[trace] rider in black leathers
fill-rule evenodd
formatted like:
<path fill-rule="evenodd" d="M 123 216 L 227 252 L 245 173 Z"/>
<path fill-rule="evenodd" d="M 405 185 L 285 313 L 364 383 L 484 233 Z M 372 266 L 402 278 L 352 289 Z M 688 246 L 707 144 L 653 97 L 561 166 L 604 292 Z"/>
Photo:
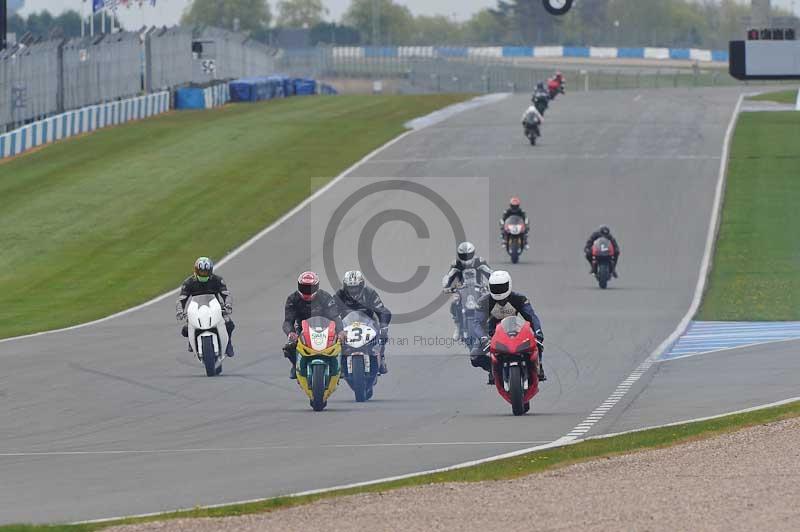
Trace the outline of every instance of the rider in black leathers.
<path fill-rule="evenodd" d="M 490 359 L 486 352 L 491 338 L 498 324 L 506 317 L 518 315 L 530 323 L 536 337 L 539 349 L 539 381 L 546 381 L 542 360 L 544 348 L 543 344 L 544 338 L 540 320 L 527 297 L 522 294 L 511 290 L 511 279 L 506 271 L 495 271 L 490 280 L 490 293 L 485 295 L 479 300 L 477 315 L 473 325 L 475 336 L 481 338 L 481 342 L 473 348 L 470 355 L 472 366 L 482 368 L 489 372 L 489 383 L 493 384 Z"/>
<path fill-rule="evenodd" d="M 539 111 L 543 116 L 548 107 L 550 99 L 548 90 L 544 87 L 544 82 L 539 82 L 532 96 L 531 100 L 534 105 Z"/>
<path fill-rule="evenodd" d="M 221 303 L 223 316 L 229 337 L 229 341 L 226 347 L 226 356 L 234 357 L 234 351 L 231 338 L 235 325 L 231 318 L 232 310 L 232 298 L 224 279 L 220 276 L 213 274 L 213 262 L 208 257 L 200 257 L 195 262 L 193 275 L 184 280 L 181 286 L 179 297 L 176 304 L 176 319 L 182 323 L 181 335 L 188 338 L 188 329 L 186 311 L 186 306 L 190 297 L 200 295 L 215 295 Z M 188 350 L 192 351 L 190 343 Z"/>
<path fill-rule="evenodd" d="M 388 338 L 388 330 L 392 315 L 391 311 L 385 306 L 377 292 L 373 288 L 366 286 L 362 272 L 355 270 L 344 273 L 343 286 L 334 295 L 339 311 L 339 315 L 342 319 L 349 313 L 355 311 L 362 312 L 377 320 L 380 328 L 378 340 L 378 353 L 380 360 L 380 373 L 385 375 L 388 371 L 385 360 L 385 349 Z"/>
<path fill-rule="evenodd" d="M 284 356 L 291 362 L 290 379 L 296 379 L 296 351 L 298 336 L 301 332 L 301 324 L 303 320 L 318 316 L 324 317 L 336 323 L 336 332 L 341 333 L 342 325 L 336 300 L 327 292 L 319 288 L 319 278 L 314 272 L 304 272 L 298 279 L 298 289 L 288 296 L 285 303 L 285 317 L 282 327 L 283 331 L 287 336 L 287 342 L 283 348 Z"/>
<path fill-rule="evenodd" d="M 590 273 L 595 275 L 595 267 L 592 260 L 592 248 L 595 241 L 600 238 L 604 237 L 611 241 L 614 248 L 614 255 L 611 262 L 611 273 L 614 278 L 618 277 L 616 266 L 620 255 L 621 249 L 616 239 L 611 233 L 610 228 L 604 225 L 592 233 L 586 243 L 584 250 L 586 260 L 590 263 Z"/>
<path fill-rule="evenodd" d="M 450 291 L 455 283 L 459 284 L 463 281 L 462 272 L 466 269 L 472 268 L 476 270 L 478 284 L 479 282 L 482 286 L 492 273 L 492 270 L 484 259 L 479 256 L 475 256 L 476 248 L 471 242 L 462 242 L 457 249 L 457 259 L 451 264 L 450 269 L 443 279 L 443 290 Z M 451 316 L 455 324 L 455 330 L 453 334 L 453 339 L 458 340 L 461 336 L 462 332 L 460 328 L 461 322 L 458 315 L 459 311 L 458 305 L 454 299 L 450 306 Z"/>
<path fill-rule="evenodd" d="M 524 244 L 526 249 L 529 247 L 528 242 L 528 236 L 530 229 L 528 217 L 525 211 L 521 207 L 521 199 L 515 196 L 510 199 L 509 206 L 502 215 L 500 222 L 500 235 L 501 245 L 506 246 L 504 229 L 505 221 L 511 216 L 518 216 L 522 218 L 525 223 Z"/>

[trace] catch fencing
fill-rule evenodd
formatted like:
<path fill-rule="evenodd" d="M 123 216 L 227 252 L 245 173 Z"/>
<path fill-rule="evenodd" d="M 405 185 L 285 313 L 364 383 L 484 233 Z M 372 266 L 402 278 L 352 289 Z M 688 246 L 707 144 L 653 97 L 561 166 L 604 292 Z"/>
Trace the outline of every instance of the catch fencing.
<path fill-rule="evenodd" d="M 67 40 L 58 39 L 15 45 L 0 53 L 0 130 L 5 130 L 73 109 L 178 87 L 190 83 L 202 84 L 218 80 L 275 74 L 277 51 L 243 35 L 210 27 L 198 29 L 174 27 L 147 30 L 140 32 L 121 32 Z"/>

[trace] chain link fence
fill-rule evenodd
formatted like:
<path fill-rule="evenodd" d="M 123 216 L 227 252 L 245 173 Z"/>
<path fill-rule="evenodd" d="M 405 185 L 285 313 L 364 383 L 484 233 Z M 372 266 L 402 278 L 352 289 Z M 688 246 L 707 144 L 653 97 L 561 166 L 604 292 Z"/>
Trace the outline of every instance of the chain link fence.
<path fill-rule="evenodd" d="M 121 32 L 67 40 L 60 39 L 16 44 L 0 53 L 0 130 L 5 130 L 68 110 L 173 88 L 191 83 L 204 84 L 218 80 L 275 74 L 277 51 L 243 35 L 210 27 L 197 29 L 174 27 L 147 30 L 142 32 Z"/>

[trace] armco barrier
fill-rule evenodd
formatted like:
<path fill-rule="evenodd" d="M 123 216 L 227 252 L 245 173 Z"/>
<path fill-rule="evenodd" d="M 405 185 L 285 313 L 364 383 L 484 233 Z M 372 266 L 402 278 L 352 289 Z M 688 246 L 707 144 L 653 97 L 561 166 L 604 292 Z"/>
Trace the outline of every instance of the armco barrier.
<path fill-rule="evenodd" d="M 77 135 L 110 126 L 150 117 L 168 111 L 170 107 L 170 93 L 165 91 L 158 93 L 86 107 L 54 116 L 43 120 L 37 121 L 10 132 L 0 135 L 0 158 L 6 158 L 20 154 L 32 148 Z"/>

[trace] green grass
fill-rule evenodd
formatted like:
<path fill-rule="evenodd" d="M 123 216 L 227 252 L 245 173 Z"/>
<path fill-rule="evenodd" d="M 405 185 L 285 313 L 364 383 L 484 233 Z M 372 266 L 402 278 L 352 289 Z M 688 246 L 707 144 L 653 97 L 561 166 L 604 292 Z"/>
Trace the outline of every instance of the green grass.
<path fill-rule="evenodd" d="M 757 101 L 769 101 L 787 104 L 796 104 L 798 93 L 798 89 L 793 89 L 784 91 L 766 93 L 750 97 L 747 99 Z"/>
<path fill-rule="evenodd" d="M 422 96 L 347 96 L 287 99 L 252 105 L 232 105 L 214 111 L 173 113 L 59 143 L 0 164 L 0 250 L 0 338 L 55 328 L 106 316 L 174 288 L 190 273 L 193 260 L 201 254 L 218 259 L 310 195 L 311 178 L 331 178 L 371 151 L 404 131 L 404 122 L 466 98 L 465 94 Z"/>
<path fill-rule="evenodd" d="M 800 231 L 796 228 L 800 201 L 800 112 L 765 112 L 761 113 L 743 113 L 739 118 L 732 144 L 720 230 L 708 287 L 698 318 L 704 320 L 800 320 Z"/>
<path fill-rule="evenodd" d="M 18 525 L 0 526 L 0 532 L 88 532 L 116 525 L 181 518 L 223 517 L 267 512 L 282 508 L 306 504 L 322 499 L 362 493 L 372 493 L 426 484 L 450 482 L 474 482 L 512 479 L 589 460 L 651 449 L 663 448 L 678 444 L 728 433 L 748 427 L 800 416 L 800 401 L 776 407 L 704 421 L 638 432 L 608 438 L 585 441 L 577 444 L 537 452 L 454 471 L 416 477 L 364 487 L 295 498 L 281 497 L 248 504 L 232 505 L 211 509 L 198 509 L 142 518 L 132 518 L 101 524 L 46 526 L 28 526 Z"/>

